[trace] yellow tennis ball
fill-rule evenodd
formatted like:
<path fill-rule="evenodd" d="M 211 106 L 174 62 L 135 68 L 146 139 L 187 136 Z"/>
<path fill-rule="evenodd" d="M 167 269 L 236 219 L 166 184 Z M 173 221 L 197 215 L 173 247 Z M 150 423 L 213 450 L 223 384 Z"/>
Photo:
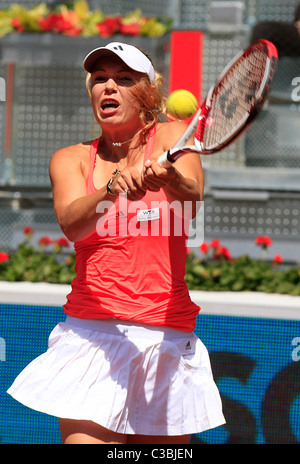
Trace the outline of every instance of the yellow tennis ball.
<path fill-rule="evenodd" d="M 173 116 L 175 119 L 184 120 L 192 116 L 196 112 L 198 107 L 198 103 L 196 97 L 190 92 L 186 90 L 176 90 L 170 94 L 167 100 L 167 108 L 171 116 Z"/>

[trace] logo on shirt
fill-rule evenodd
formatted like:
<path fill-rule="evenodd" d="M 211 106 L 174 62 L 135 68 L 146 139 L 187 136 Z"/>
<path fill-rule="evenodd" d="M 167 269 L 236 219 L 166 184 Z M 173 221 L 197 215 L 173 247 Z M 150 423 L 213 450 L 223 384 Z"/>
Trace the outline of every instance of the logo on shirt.
<path fill-rule="evenodd" d="M 159 209 L 158 207 L 156 208 L 149 209 L 143 210 L 138 210 L 137 213 L 137 221 L 150 221 L 154 220 L 159 219 L 160 215 Z"/>

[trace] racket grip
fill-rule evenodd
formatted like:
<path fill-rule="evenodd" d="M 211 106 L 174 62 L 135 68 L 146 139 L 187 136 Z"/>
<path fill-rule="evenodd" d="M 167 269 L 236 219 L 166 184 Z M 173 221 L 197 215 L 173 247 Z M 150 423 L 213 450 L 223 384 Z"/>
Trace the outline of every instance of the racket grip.
<path fill-rule="evenodd" d="M 169 151 L 167 152 L 165 152 L 161 155 L 160 156 L 157 161 L 158 164 L 163 167 L 170 167 L 174 161 L 169 157 Z"/>

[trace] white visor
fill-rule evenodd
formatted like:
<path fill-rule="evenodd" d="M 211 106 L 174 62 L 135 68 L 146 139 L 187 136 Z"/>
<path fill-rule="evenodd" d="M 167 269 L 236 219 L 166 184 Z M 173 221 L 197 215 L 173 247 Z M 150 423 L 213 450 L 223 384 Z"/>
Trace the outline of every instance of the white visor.
<path fill-rule="evenodd" d="M 83 62 L 83 66 L 86 71 L 91 73 L 95 65 L 101 57 L 107 56 L 113 54 L 117 55 L 127 66 L 136 71 L 147 74 L 151 83 L 154 84 L 155 82 L 155 71 L 153 66 L 150 60 L 138 49 L 134 46 L 118 42 L 112 42 L 104 47 L 100 47 L 93 50 L 86 56 Z"/>

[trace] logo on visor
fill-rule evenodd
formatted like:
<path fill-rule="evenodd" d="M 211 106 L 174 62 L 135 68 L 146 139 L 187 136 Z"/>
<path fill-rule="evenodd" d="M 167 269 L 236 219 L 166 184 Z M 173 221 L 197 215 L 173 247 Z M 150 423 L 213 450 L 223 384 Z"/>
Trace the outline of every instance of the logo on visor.
<path fill-rule="evenodd" d="M 123 51 L 123 49 L 121 45 L 113 47 L 115 50 L 119 50 L 118 49 Z"/>

